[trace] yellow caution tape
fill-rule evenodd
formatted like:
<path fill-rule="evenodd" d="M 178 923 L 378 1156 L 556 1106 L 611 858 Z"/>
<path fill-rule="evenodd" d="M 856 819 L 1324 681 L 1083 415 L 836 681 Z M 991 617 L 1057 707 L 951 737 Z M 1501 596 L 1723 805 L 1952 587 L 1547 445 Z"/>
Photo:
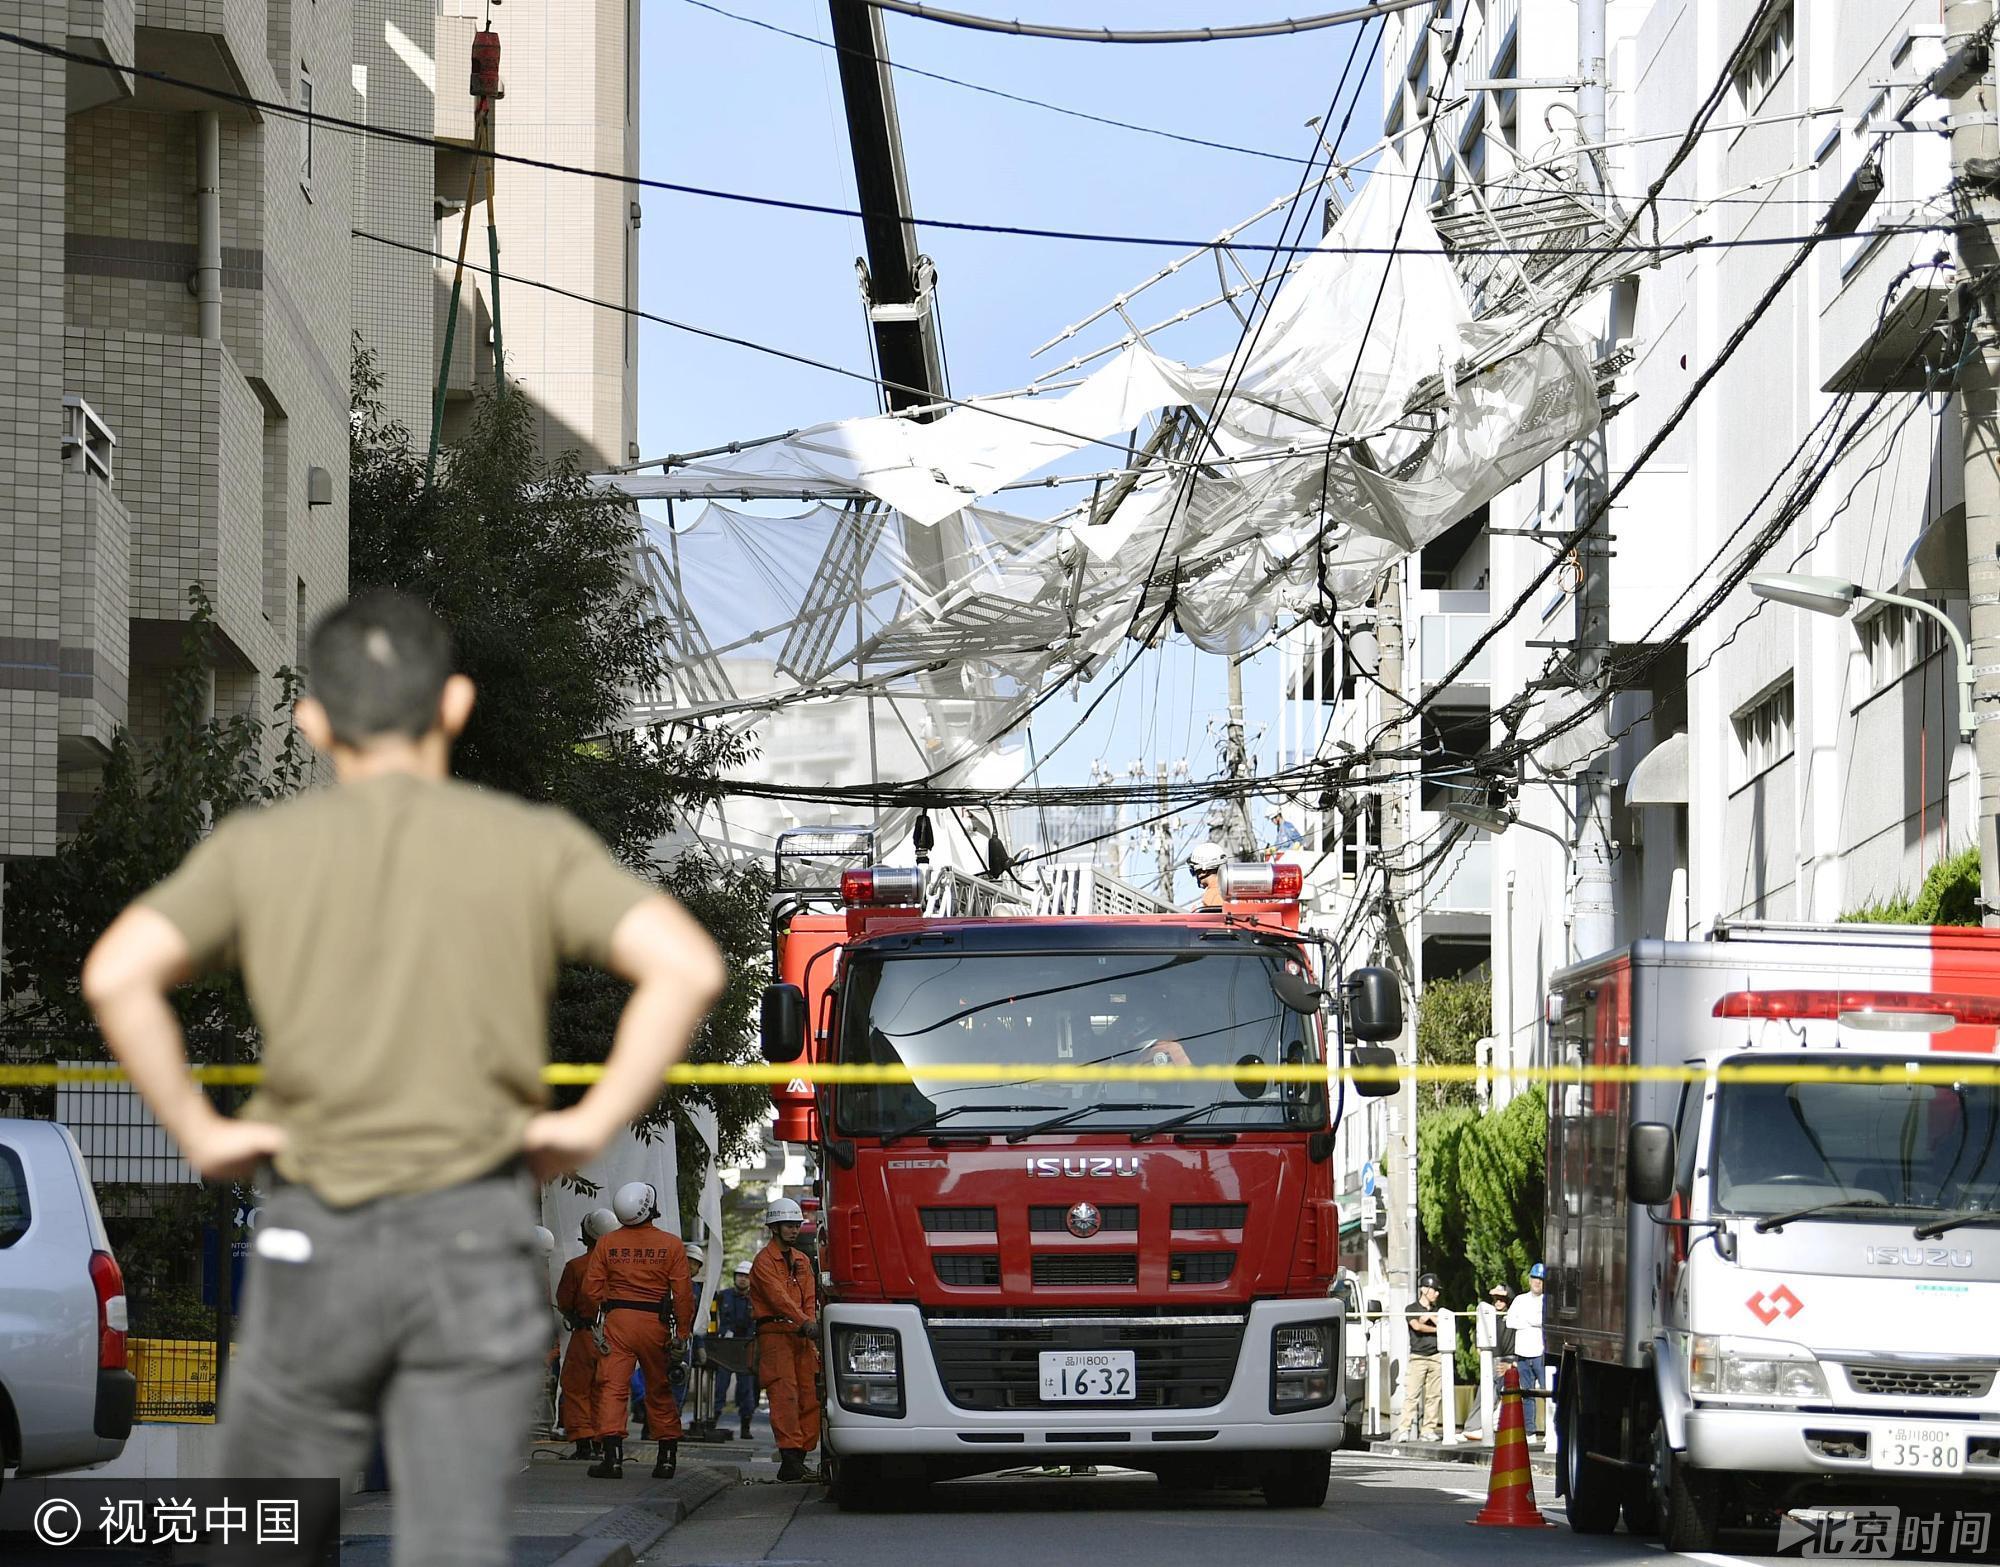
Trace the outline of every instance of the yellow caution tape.
<path fill-rule="evenodd" d="M 1130 1083 L 1188 1082 L 1269 1083 L 1474 1083 L 1504 1080 L 1514 1084 L 1576 1085 L 1697 1082 L 1807 1084 L 1895 1082 L 2000 1087 L 2000 1058 L 1989 1065 L 1946 1061 L 1886 1062 L 1851 1059 L 1823 1064 L 1741 1061 L 1709 1070 L 1687 1065 L 1551 1065 L 1514 1068 L 1465 1064 L 1331 1067 L 1312 1063 L 1268 1066 L 1071 1064 L 1039 1062 L 941 1064 L 914 1069 L 902 1064 L 680 1063 L 667 1070 L 664 1081 L 672 1085 L 811 1084 L 911 1085 L 956 1082 L 1000 1085 L 1025 1082 Z M 107 1065 L 0 1065 L 0 1087 L 37 1087 L 61 1084 L 124 1081 L 123 1068 Z M 194 1079 L 210 1086 L 254 1086 L 262 1080 L 261 1066 L 192 1067 Z M 597 1063 L 560 1063 L 543 1068 L 543 1082 L 561 1087 L 596 1083 L 605 1069 Z"/>

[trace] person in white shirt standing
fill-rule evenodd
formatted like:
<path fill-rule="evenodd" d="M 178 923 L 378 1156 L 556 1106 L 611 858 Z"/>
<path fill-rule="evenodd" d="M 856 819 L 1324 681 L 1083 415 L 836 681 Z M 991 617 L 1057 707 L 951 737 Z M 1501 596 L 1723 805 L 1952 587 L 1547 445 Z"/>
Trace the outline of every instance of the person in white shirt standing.
<path fill-rule="evenodd" d="M 1516 1296 L 1508 1307 L 1505 1320 L 1514 1337 L 1514 1351 L 1520 1386 L 1525 1391 L 1546 1388 L 1546 1365 L 1543 1317 L 1544 1265 L 1537 1261 L 1529 1271 L 1527 1292 Z M 1532 1438 L 1537 1433 L 1539 1400 L 1531 1397 L 1523 1400 L 1524 1422 L 1527 1435 Z"/>

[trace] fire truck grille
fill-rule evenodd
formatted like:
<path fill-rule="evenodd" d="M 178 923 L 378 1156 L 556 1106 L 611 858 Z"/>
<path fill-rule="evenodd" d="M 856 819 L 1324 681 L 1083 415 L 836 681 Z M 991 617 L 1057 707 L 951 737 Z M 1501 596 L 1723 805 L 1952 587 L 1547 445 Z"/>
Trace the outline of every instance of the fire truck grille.
<path fill-rule="evenodd" d="M 1071 1402 L 1052 1404 L 1040 1398 L 1039 1357 L 1044 1350 L 1129 1350 L 1135 1354 L 1136 1399 L 1116 1401 L 1115 1408 L 1188 1409 L 1212 1407 L 1225 1398 L 1237 1361 L 1244 1327 L 1240 1318 L 1219 1318 L 1212 1323 L 1182 1318 L 1150 1324 L 1122 1316 L 1113 1323 L 1097 1323 L 1085 1316 L 1053 1322 L 1045 1315 L 1027 1326 L 997 1325 L 990 1317 L 962 1327 L 943 1317 L 927 1323 L 928 1337 L 949 1399 L 958 1408 L 989 1411 L 1078 1406 Z"/>
<path fill-rule="evenodd" d="M 1172 1282 L 1190 1284 L 1218 1284 L 1226 1281 L 1232 1272 L 1236 1257 L 1234 1252 L 1198 1252 L 1172 1255 L 1170 1277 Z"/>
<path fill-rule="evenodd" d="M 1000 1281 L 999 1258 L 992 1254 L 961 1254 L 943 1253 L 934 1256 L 935 1271 L 942 1284 L 965 1287 L 996 1287 Z"/>
<path fill-rule="evenodd" d="M 1242 1228 L 1246 1220 L 1248 1205 L 1239 1203 L 1221 1203 L 1217 1204 L 1174 1204 L 1170 1218 L 1174 1230 Z"/>
<path fill-rule="evenodd" d="M 1858 1393 L 1877 1396 L 1912 1396 L 1978 1398 L 1987 1396 L 1996 1377 L 1993 1369 L 1925 1369 L 1889 1364 L 1849 1364 L 1846 1369 L 1849 1380 Z"/>
<path fill-rule="evenodd" d="M 925 1207 L 920 1209 L 921 1228 L 930 1233 L 994 1233 L 997 1229 L 997 1214 L 995 1208 L 990 1207 Z"/>
<path fill-rule="evenodd" d="M 1099 1207 L 1100 1233 L 1123 1233 L 1136 1232 L 1140 1226 L 1138 1205 L 1108 1204 Z M 1061 1232 L 1066 1230 L 1070 1208 L 1062 1206 L 1037 1206 L 1028 1208 L 1030 1232 Z"/>
<path fill-rule="evenodd" d="M 1072 1254 L 1058 1253 L 1038 1253 L 1033 1257 L 1032 1278 L 1036 1286 L 1131 1286 L 1137 1283 L 1137 1255 L 1130 1253 L 1077 1252 Z"/>

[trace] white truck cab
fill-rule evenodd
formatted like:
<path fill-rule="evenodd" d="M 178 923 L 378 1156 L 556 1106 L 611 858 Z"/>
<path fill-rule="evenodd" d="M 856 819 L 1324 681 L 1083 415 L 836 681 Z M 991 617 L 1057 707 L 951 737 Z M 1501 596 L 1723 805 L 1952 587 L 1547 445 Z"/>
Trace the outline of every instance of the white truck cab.
<path fill-rule="evenodd" d="M 1556 1042 L 1572 1061 L 1686 1067 L 1690 1080 L 1560 1086 L 1551 1093 L 1546 1331 L 1560 1365 L 1558 1489 L 1579 1532 L 1661 1531 L 1673 1550 L 1713 1550 L 1719 1528 L 1769 1522 L 1792 1506 L 1838 1499 L 1879 1501 L 2000 1484 L 2000 1056 L 2000 942 L 1982 932 L 1857 926 L 1765 927 L 1704 943 L 1647 943 L 1557 976 Z"/>

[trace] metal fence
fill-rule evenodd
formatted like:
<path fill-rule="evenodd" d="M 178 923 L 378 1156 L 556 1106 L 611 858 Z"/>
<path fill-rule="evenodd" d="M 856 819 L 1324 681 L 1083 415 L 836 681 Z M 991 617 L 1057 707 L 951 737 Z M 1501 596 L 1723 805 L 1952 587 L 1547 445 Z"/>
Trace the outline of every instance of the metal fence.
<path fill-rule="evenodd" d="M 136 1420 L 179 1423 L 213 1423 L 217 1408 L 216 1344 L 211 1341 L 132 1338 L 128 1343 L 129 1362 L 137 1383 Z"/>

